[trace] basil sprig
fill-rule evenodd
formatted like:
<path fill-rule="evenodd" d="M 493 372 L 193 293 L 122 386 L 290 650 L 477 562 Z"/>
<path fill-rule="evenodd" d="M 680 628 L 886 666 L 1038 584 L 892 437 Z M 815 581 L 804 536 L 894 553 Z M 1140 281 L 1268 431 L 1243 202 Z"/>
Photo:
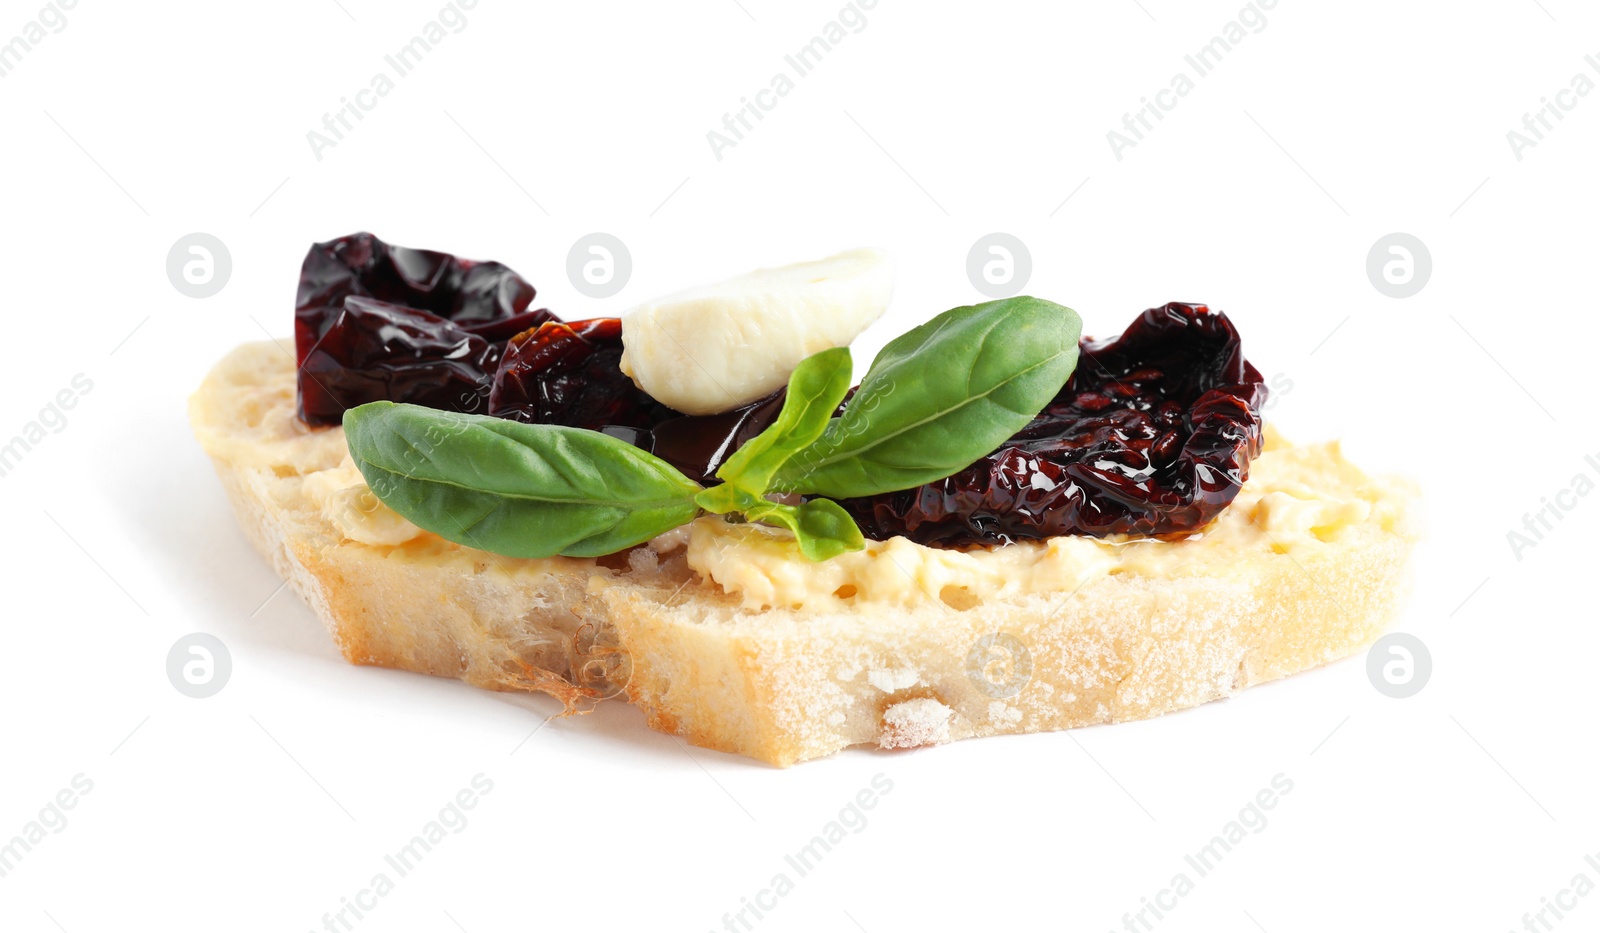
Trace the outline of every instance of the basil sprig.
<path fill-rule="evenodd" d="M 790 377 L 784 403 L 774 423 L 731 455 L 715 473 L 724 483 L 701 492 L 695 500 L 711 513 L 742 512 L 750 520 L 785 526 L 794 533 L 803 555 L 815 562 L 864 548 L 864 538 L 854 521 L 840 505 L 827 499 L 813 499 L 794 506 L 765 499 L 773 477 L 795 454 L 811 445 L 824 433 L 834 412 L 849 390 L 853 369 L 849 348 L 825 350 L 802 361 Z"/>
<path fill-rule="evenodd" d="M 832 499 L 907 489 L 952 475 L 989 453 L 1028 423 L 1057 393 L 1076 365 L 1080 321 L 1074 311 L 1039 299 L 1021 297 L 954 309 L 886 345 L 841 414 L 833 415 L 849 391 L 852 368 L 849 348 L 830 349 L 804 360 L 791 376 L 784 406 L 773 424 L 730 456 L 716 473 L 722 483 L 707 490 L 658 457 L 600 432 L 554 425 L 537 425 L 387 402 L 373 402 L 346 412 L 344 423 L 351 456 L 379 500 L 415 524 L 456 543 L 512 557 L 598 557 L 641 544 L 708 511 L 789 528 L 804 556 L 816 562 L 865 547 L 862 534 L 846 510 Z M 795 504 L 771 500 L 769 494 L 815 496 Z"/>

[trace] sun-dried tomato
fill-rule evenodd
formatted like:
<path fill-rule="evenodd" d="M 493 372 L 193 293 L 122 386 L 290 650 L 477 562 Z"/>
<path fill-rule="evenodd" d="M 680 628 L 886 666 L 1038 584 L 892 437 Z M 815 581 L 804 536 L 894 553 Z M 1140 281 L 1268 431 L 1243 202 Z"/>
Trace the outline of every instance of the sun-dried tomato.
<path fill-rule="evenodd" d="M 352 295 L 300 364 L 300 405 L 309 424 L 335 424 L 342 420 L 344 409 L 370 401 L 393 400 L 453 411 L 482 411 L 490 388 L 487 372 L 494 367 L 497 347 L 431 313 Z"/>
<path fill-rule="evenodd" d="M 459 411 L 482 411 L 502 345 L 512 336 L 554 318 L 548 310 L 528 310 L 536 290 L 509 268 L 497 262 L 474 262 L 438 252 L 391 246 L 365 232 L 314 245 L 303 262 L 297 298 L 296 327 L 300 416 L 314 427 L 340 424 L 345 409 L 380 399 Z M 350 304 L 360 298 L 366 302 L 352 312 Z"/>
<path fill-rule="evenodd" d="M 622 352 L 621 321 L 617 318 L 601 318 L 567 323 L 552 321 L 515 336 L 509 343 L 496 372 L 488 410 L 489 415 L 529 423 L 549 423 L 596 430 L 608 428 L 646 429 L 678 414 L 637 388 L 618 366 Z"/>

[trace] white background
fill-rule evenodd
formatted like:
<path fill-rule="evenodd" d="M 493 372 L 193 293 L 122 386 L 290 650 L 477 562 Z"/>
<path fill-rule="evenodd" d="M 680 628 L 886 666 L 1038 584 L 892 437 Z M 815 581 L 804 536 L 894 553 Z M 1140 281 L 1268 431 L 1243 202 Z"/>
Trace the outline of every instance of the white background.
<path fill-rule="evenodd" d="M 942 4 L 885 0 L 739 144 L 715 158 L 705 136 L 839 12 L 838 2 L 516 3 L 485 0 L 338 145 L 315 158 L 305 136 L 439 12 L 438 0 L 132 4 L 84 0 L 0 82 L 0 253 L 5 271 L 0 439 L 19 431 L 79 372 L 94 388 L 0 484 L 5 576 L 0 717 L 0 840 L 11 837 L 80 772 L 94 788 L 0 883 L 0 929 L 316 930 L 477 773 L 494 782 L 470 818 L 355 927 L 363 932 L 565 928 L 711 930 L 768 884 L 782 864 L 880 772 L 894 783 L 869 820 L 758 924 L 758 930 L 1117 929 L 1280 772 L 1294 789 L 1157 930 L 1506 930 L 1572 883 L 1600 842 L 1593 768 L 1595 495 L 1518 560 L 1506 532 L 1596 466 L 1594 264 L 1600 93 L 1583 99 L 1519 162 L 1505 136 L 1600 53 L 1600 13 L 1576 0 L 1513 0 L 1491 5 L 1284 0 L 1139 144 L 1116 158 L 1105 137 L 1240 11 L 1238 1 Z M 1371 687 L 1361 657 L 1158 721 L 965 743 L 897 755 L 858 749 L 782 771 L 651 733 L 629 706 L 539 727 L 555 703 L 343 663 L 322 628 L 246 544 L 186 423 L 185 398 L 215 359 L 240 342 L 288 335 L 297 269 L 307 244 L 364 228 L 393 242 L 509 262 L 566 318 L 605 314 L 679 286 L 867 244 L 892 249 L 900 267 L 892 313 L 860 342 L 866 351 L 932 313 L 977 299 L 964 267 L 978 236 L 1005 230 L 1032 249 L 1030 292 L 1074 306 L 1095 335 L 1119 332 L 1140 309 L 1171 300 L 1206 301 L 1234 316 L 1261 371 L 1293 381 L 1269 414 L 1295 440 L 1337 438 L 1368 469 L 1408 473 L 1423 486 L 1430 526 L 1404 628 L 1432 647 L 1434 677 L 1416 698 L 1392 701 Z M 585 300 L 565 278 L 567 247 L 597 229 L 622 237 L 634 255 L 633 279 L 615 300 Z M 193 631 L 213 632 L 232 649 L 233 679 L 213 699 L 186 699 L 166 679 L 168 647 Z M 232 279 L 215 298 L 183 298 L 165 276 L 168 248 L 195 230 L 221 237 L 233 257 Z M 1372 243 L 1397 230 L 1421 237 L 1433 255 L 1432 280 L 1415 298 L 1384 298 L 1364 272 Z M 22 32 L 40 0 L 3 0 L 0 43 Z M 1554 929 L 1596 929 L 1600 896 L 1588 895 Z"/>

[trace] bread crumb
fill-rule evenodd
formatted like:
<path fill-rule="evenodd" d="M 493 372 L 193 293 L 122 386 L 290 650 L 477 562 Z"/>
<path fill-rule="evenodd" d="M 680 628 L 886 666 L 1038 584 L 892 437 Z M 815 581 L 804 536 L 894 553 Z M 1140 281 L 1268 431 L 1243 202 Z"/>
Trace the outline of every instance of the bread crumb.
<path fill-rule="evenodd" d="M 909 668 L 868 670 L 867 679 L 871 685 L 884 693 L 889 694 L 915 686 L 919 679 L 919 674 L 916 668 Z"/>
<path fill-rule="evenodd" d="M 629 567 L 633 572 L 643 574 L 653 574 L 658 570 L 659 566 L 658 552 L 648 547 L 639 547 L 631 550 L 628 554 Z"/>
<path fill-rule="evenodd" d="M 909 748 L 940 744 L 950 741 L 950 720 L 954 713 L 953 709 L 932 698 L 915 698 L 896 703 L 885 710 L 878 745 L 884 749 Z"/>

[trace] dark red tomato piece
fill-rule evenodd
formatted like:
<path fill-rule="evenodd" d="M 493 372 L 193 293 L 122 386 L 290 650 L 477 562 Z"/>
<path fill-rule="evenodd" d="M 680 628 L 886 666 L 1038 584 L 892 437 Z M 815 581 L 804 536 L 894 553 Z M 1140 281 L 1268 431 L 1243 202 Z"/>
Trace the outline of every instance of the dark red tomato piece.
<path fill-rule="evenodd" d="M 345 410 L 370 401 L 393 400 L 453 411 L 483 411 L 490 388 L 489 372 L 495 365 L 498 349 L 483 339 L 434 314 L 368 298 L 350 296 L 300 366 L 300 404 L 303 420 L 312 425 L 340 424 Z"/>
<path fill-rule="evenodd" d="M 381 398 L 464 411 L 481 410 L 500 348 L 511 336 L 555 318 L 548 310 L 529 310 L 536 289 L 502 263 L 465 260 L 443 253 L 392 246 L 365 232 L 314 245 L 302 265 L 296 308 L 296 336 L 302 419 L 315 426 L 339 424 L 345 408 Z M 467 375 L 467 357 L 439 355 L 458 346 L 465 335 L 493 348 L 473 385 L 484 390 L 461 400 L 452 392 Z M 361 312 L 346 317 L 347 303 L 354 298 L 370 300 Z M 315 380 L 304 365 L 316 355 Z M 382 316 L 371 313 L 373 300 L 385 306 Z M 356 329 L 385 326 L 391 329 L 355 334 Z M 390 394 L 374 397 L 371 393 L 381 386 Z M 386 368 L 362 362 L 382 359 Z M 330 342 L 328 338 L 337 325 L 340 332 Z"/>
<path fill-rule="evenodd" d="M 529 423 L 549 423 L 596 430 L 607 427 L 646 429 L 677 414 L 637 388 L 618 366 L 622 352 L 620 318 L 600 318 L 569 323 L 552 321 L 513 337 L 508 345 L 496 372 L 488 410 L 489 415 Z"/>

